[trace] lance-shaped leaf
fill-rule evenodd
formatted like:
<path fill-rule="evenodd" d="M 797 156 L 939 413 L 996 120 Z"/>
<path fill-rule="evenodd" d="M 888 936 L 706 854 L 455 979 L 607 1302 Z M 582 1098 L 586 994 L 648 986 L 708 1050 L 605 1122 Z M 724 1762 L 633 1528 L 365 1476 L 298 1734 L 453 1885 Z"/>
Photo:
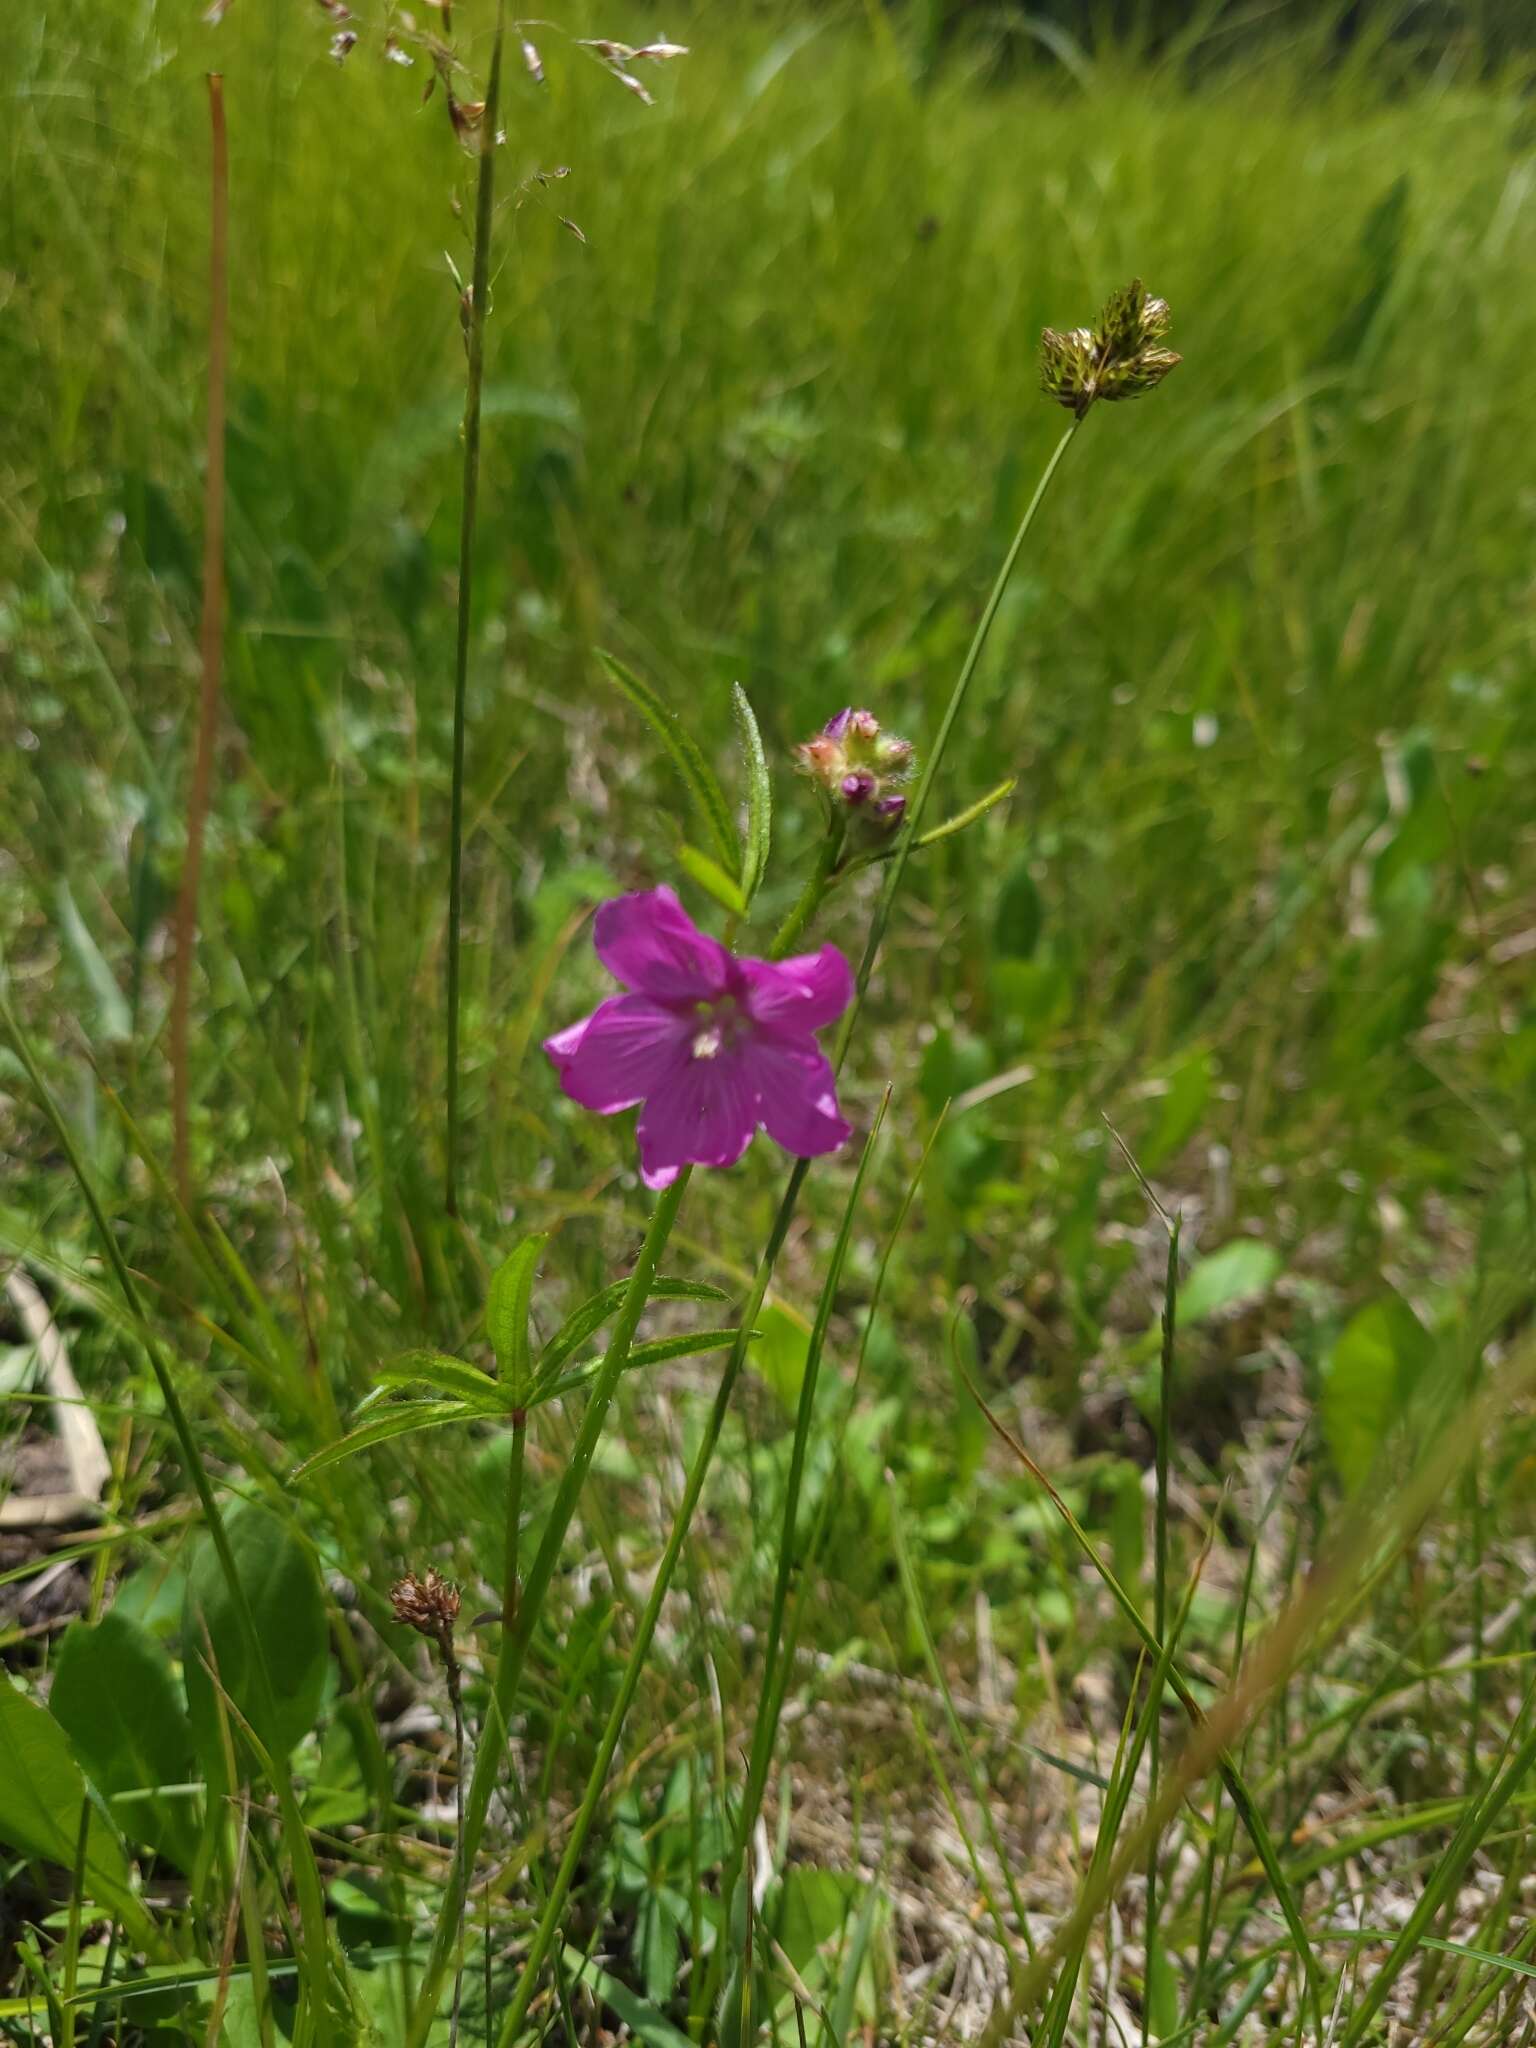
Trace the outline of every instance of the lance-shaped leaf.
<path fill-rule="evenodd" d="M 501 1380 L 514 1405 L 521 1405 L 534 1376 L 528 1330 L 532 1288 L 538 1261 L 548 1241 L 547 1233 L 527 1236 L 497 1269 L 490 1284 L 485 1315 L 487 1333 L 495 1354 Z"/>
<path fill-rule="evenodd" d="M 671 1360 L 730 1348 L 740 1334 L 734 1327 L 709 1329 L 650 1341 L 633 1347 L 625 1366 L 627 1372 Z M 602 1361 L 594 1359 L 548 1382 L 540 1381 L 528 1405 L 534 1406 L 553 1399 L 562 1398 L 580 1389 L 595 1375 Z"/>
<path fill-rule="evenodd" d="M 687 842 L 678 847 L 678 860 L 685 872 L 731 915 L 742 916 L 747 908 L 747 898 L 734 877 L 709 856 Z"/>
<path fill-rule="evenodd" d="M 771 839 L 772 795 L 767 761 L 760 731 L 748 698 L 739 683 L 732 684 L 732 700 L 746 778 L 747 800 L 747 826 L 741 873 L 741 893 L 749 906 L 767 868 Z"/>
<path fill-rule="evenodd" d="M 375 1389 L 360 1406 L 359 1414 L 379 1412 L 384 1395 L 410 1387 L 429 1387 L 479 1413 L 505 1416 L 519 1403 L 511 1387 L 463 1359 L 427 1350 L 412 1350 L 391 1359 L 375 1373 Z"/>
<path fill-rule="evenodd" d="M 367 1448 L 416 1431 L 474 1419 L 481 1411 L 461 1399 L 429 1401 L 410 1401 L 393 1404 L 371 1415 L 365 1422 L 309 1458 L 292 1475 L 297 1483 Z"/>
<path fill-rule="evenodd" d="M 572 1312 L 542 1351 L 539 1363 L 539 1384 L 568 1361 L 586 1340 L 595 1334 L 621 1307 L 630 1283 L 627 1278 L 609 1285 Z M 721 1302 L 729 1298 L 725 1291 L 710 1284 L 660 1276 L 649 1288 L 649 1300 L 690 1300 L 702 1302 Z"/>

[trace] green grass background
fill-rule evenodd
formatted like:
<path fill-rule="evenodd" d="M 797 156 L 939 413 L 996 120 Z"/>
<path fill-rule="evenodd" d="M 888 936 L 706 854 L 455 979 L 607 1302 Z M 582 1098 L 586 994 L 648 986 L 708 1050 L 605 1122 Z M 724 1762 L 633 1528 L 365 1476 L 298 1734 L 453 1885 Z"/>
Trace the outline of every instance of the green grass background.
<path fill-rule="evenodd" d="M 1304 1423 L 1293 1567 L 1322 1502 L 1358 1482 L 1425 1371 L 1474 1371 L 1485 1338 L 1517 1335 L 1528 1303 L 1536 1033 L 1528 937 L 1536 923 L 1536 507 L 1527 452 L 1536 385 L 1536 133 L 1522 77 L 1285 28 L 1227 62 L 1035 53 L 1005 66 L 963 39 L 925 70 L 898 19 L 702 7 L 667 20 L 579 9 L 537 36 L 549 82 L 510 73 L 498 215 L 470 712 L 467 964 L 469 1251 L 440 1228 L 443 911 L 463 352 L 448 256 L 468 276 L 469 167 L 424 72 L 383 62 L 376 23 L 339 67 L 319 8 L 236 0 L 217 29 L 164 5 L 25 0 L 0 18 L 0 929 L 14 989 L 179 1353 L 211 1456 L 275 1501 L 293 1456 L 329 1440 L 381 1357 L 415 1342 L 472 1347 L 481 1276 L 523 1230 L 560 1221 L 542 1313 L 621 1272 L 645 1213 L 625 1132 L 561 1100 L 537 1044 L 600 992 L 581 913 L 610 890 L 677 878 L 680 795 L 591 655 L 607 645 L 660 686 L 736 787 L 727 692 L 746 686 L 775 762 L 779 816 L 761 933 L 792 900 L 819 826 L 788 749 L 843 703 L 864 703 L 924 748 L 1000 555 L 1062 422 L 1035 389 L 1039 327 L 1082 323 L 1133 274 L 1170 301 L 1183 365 L 1157 394 L 1087 422 L 1011 590 L 938 795 L 949 811 L 1014 773 L 1013 799 L 913 869 L 848 1093 L 863 1123 L 889 1080 L 897 1107 L 837 1364 L 846 1371 L 881 1232 L 934 1113 L 961 1097 L 900 1254 L 848 1457 L 814 1476 L 842 1489 L 820 1640 L 915 1664 L 878 1497 L 886 1462 L 911 1489 L 937 1630 L 963 1660 L 978 1584 L 1022 1667 L 1042 1627 L 1070 1672 L 1118 1639 L 979 1437 L 946 1362 L 948 1312 L 964 1301 L 985 1372 L 1048 1417 L 1085 1509 L 1135 1571 L 1159 1252 L 1107 1116 L 1187 1222 L 1196 1256 L 1246 1243 L 1189 1333 L 1177 1430 L 1189 1484 L 1213 1489 L 1243 1445 Z M 232 1258 L 193 1253 L 166 1196 L 165 964 L 196 690 L 208 149 L 202 73 L 225 75 L 232 159 L 228 710 L 207 864 L 194 1077 L 196 1164 Z M 424 1439 L 295 1511 L 324 1561 L 376 1591 L 419 1556 L 494 1573 L 497 1447 Z M 77 1293 L 81 1369 L 106 1418 L 133 1396 L 119 1459 L 126 1502 L 162 1503 L 159 1429 L 93 1268 L 77 1194 L 8 1066 L 4 1239 Z M 731 1614 L 759 1607 L 816 1264 L 847 1174 L 816 1180 L 722 1483 L 700 1567 Z M 1454 1561 L 1471 1556 L 1496 1600 L 1529 1524 L 1528 1421 L 1515 1417 L 1447 1538 L 1444 1588 L 1404 1581 L 1396 1626 L 1430 1665 L 1462 1641 Z M 667 1432 L 695 1426 L 686 1378 L 661 1415 L 635 1390 L 589 1505 L 591 1542 L 644 1562 L 673 1491 Z M 734 1288 L 753 1259 L 779 1183 L 763 1144 L 736 1173 L 697 1184 L 680 1231 L 690 1268 Z M 664 29 L 691 46 L 644 108 L 568 39 Z M 696 1579 L 690 1620 L 649 1705 L 663 1726 L 718 1611 Z M 112 1572 L 176 1569 L 177 1534 L 110 1550 Z M 571 1679 L 581 1619 L 546 1649 L 547 1705 Z M 1213 1598 L 1191 1625 L 1224 1658 L 1232 1607 Z M 857 951 L 863 900 L 851 893 L 824 930 Z M 482 64 L 485 9 L 460 8 Z"/>

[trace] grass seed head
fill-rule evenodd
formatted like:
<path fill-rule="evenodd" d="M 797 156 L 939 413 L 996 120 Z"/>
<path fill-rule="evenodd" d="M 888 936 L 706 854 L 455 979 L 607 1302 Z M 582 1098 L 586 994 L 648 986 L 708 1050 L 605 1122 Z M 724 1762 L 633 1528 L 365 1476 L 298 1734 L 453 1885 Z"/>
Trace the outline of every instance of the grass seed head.
<path fill-rule="evenodd" d="M 1161 344 L 1170 327 L 1171 314 L 1166 301 L 1147 295 L 1139 278 L 1111 295 L 1095 329 L 1079 328 L 1063 332 L 1048 328 L 1042 332 L 1040 351 L 1041 388 L 1048 397 L 1082 418 L 1097 399 L 1118 401 L 1137 397 L 1157 386 L 1182 358 Z"/>

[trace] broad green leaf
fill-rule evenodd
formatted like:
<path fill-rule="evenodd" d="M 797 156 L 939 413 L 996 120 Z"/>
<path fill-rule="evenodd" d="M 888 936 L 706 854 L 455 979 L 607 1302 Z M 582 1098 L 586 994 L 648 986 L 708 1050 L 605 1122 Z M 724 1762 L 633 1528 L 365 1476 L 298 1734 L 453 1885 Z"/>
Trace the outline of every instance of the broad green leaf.
<path fill-rule="evenodd" d="M 421 1349 L 396 1355 L 375 1373 L 375 1386 L 381 1393 L 413 1386 L 428 1386 L 483 1413 L 504 1416 L 517 1404 L 509 1388 L 471 1363 L 443 1354 Z"/>
<path fill-rule="evenodd" d="M 668 1361 L 730 1348 L 740 1334 L 734 1326 L 691 1332 L 634 1345 L 624 1368 L 626 1373 Z M 596 1359 L 564 1374 L 554 1383 L 537 1387 L 528 1405 L 536 1406 L 579 1390 L 597 1371 L 602 1361 Z"/>
<path fill-rule="evenodd" d="M 536 1233 L 525 1238 L 495 1271 L 490 1284 L 485 1315 L 487 1333 L 497 1361 L 500 1376 L 513 1406 L 520 1406 L 525 1399 L 533 1377 L 528 1328 L 532 1289 L 538 1262 L 548 1242 L 548 1233 Z"/>
<path fill-rule="evenodd" d="M 732 701 L 739 737 L 747 786 L 747 827 L 741 874 L 741 893 L 749 906 L 766 872 L 771 844 L 772 794 L 767 762 L 759 727 L 747 697 L 739 682 L 732 685 Z"/>
<path fill-rule="evenodd" d="M 89 1798 L 86 1782 L 61 1725 L 48 1710 L 25 1695 L 6 1672 L 0 1673 L 0 1841 L 29 1857 L 72 1872 L 77 1859 L 83 1803 Z M 143 1914 L 132 1894 L 125 1860 L 107 1817 L 93 1806 L 86 1858 L 86 1880 L 94 1898 L 143 1922 Z"/>
<path fill-rule="evenodd" d="M 1281 1270 L 1282 1259 L 1274 1249 L 1259 1240 L 1240 1238 L 1196 1261 L 1179 1290 L 1178 1310 L 1180 1325 L 1192 1325 L 1268 1291 Z"/>
<path fill-rule="evenodd" d="M 679 847 L 677 857 L 680 865 L 689 876 L 729 913 L 736 916 L 744 915 L 747 907 L 747 899 L 742 888 L 731 875 L 707 854 L 685 842 Z"/>
<path fill-rule="evenodd" d="M 926 848 L 964 830 L 1009 796 L 1016 786 L 1017 778 L 1010 776 L 998 784 L 975 802 L 919 835 L 915 843 L 917 848 Z"/>
<path fill-rule="evenodd" d="M 566 1362 L 580 1346 L 609 1320 L 622 1305 L 630 1283 L 625 1279 L 610 1285 L 571 1313 L 540 1354 L 539 1382 Z M 729 1299 L 726 1291 L 706 1283 L 661 1277 L 653 1282 L 648 1293 L 648 1300 L 685 1300 L 717 1302 Z"/>
<path fill-rule="evenodd" d="M 1330 1456 L 1347 1491 L 1355 1492 L 1371 1472 L 1387 1430 L 1399 1414 L 1411 1380 L 1428 1347 L 1427 1335 L 1402 1299 L 1392 1295 L 1364 1306 L 1348 1323 L 1321 1363 L 1321 1421 Z"/>
<path fill-rule="evenodd" d="M 611 654 L 597 649 L 598 658 L 611 679 L 644 718 L 664 748 L 689 797 L 707 825 L 719 860 L 729 873 L 740 872 L 741 853 L 737 833 L 719 783 L 697 743 L 659 694 Z"/>
<path fill-rule="evenodd" d="M 183 1665 L 192 1727 L 198 1754 L 213 1785 L 224 1781 L 219 1705 L 208 1667 L 212 1665 L 220 1689 L 266 1747 L 278 1767 L 317 1719 L 329 1654 L 329 1632 L 315 1560 L 296 1535 L 271 1509 L 245 1503 L 226 1519 L 235 1570 L 252 1613 L 270 1681 L 270 1702 L 249 1659 L 236 1607 L 211 1539 L 203 1536 L 189 1571 L 182 1635 Z"/>
<path fill-rule="evenodd" d="M 294 1482 L 301 1481 L 365 1449 L 415 1431 L 473 1418 L 480 1411 L 459 1399 L 432 1401 L 412 1401 L 392 1404 L 305 1461 L 292 1475 Z"/>
<path fill-rule="evenodd" d="M 76 1620 L 65 1633 L 58 1651 L 49 1705 L 93 1784 L 109 1802 L 118 1828 L 131 1839 L 168 1854 L 185 1871 L 190 1871 L 199 1838 L 192 1809 L 184 1797 L 163 1795 L 157 1788 L 185 1783 L 191 1771 L 192 1735 L 168 1653 L 158 1639 L 134 1621 L 111 1610 L 95 1626 Z"/>

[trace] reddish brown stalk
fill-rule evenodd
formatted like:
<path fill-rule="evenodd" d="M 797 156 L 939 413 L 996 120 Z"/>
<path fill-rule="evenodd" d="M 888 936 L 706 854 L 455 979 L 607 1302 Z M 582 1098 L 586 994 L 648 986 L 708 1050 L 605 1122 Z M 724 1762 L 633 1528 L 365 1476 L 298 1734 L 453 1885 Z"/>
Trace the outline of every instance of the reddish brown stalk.
<path fill-rule="evenodd" d="M 208 74 L 211 149 L 211 228 L 209 278 L 209 335 L 205 509 L 198 720 L 192 781 L 187 803 L 186 844 L 174 925 L 174 973 L 170 1022 L 175 1178 L 182 1206 L 190 1206 L 192 1197 L 189 1157 L 187 1047 L 190 991 L 205 822 L 211 787 L 222 660 L 224 593 L 225 440 L 227 344 L 228 164 L 222 76 Z"/>

